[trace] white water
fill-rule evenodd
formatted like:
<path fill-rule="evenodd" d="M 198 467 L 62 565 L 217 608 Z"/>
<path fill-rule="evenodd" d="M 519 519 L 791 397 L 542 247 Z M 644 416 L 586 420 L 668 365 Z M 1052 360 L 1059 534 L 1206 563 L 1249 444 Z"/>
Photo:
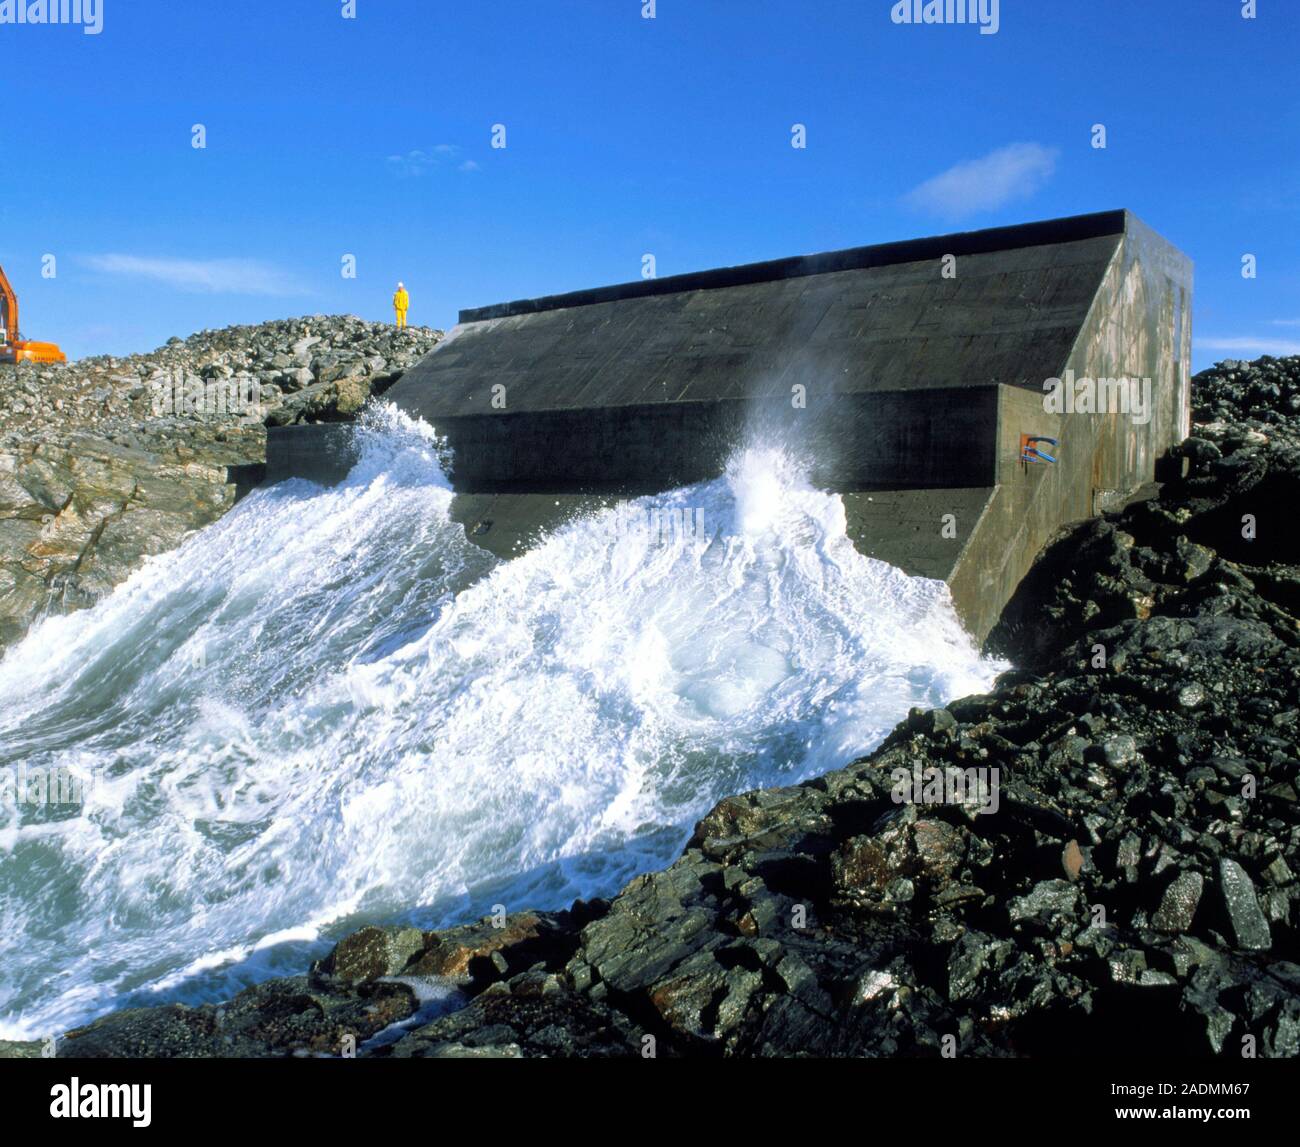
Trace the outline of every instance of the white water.
<path fill-rule="evenodd" d="M 810 488 L 780 451 L 751 449 L 738 455 L 724 478 L 635 502 L 638 514 L 686 508 L 702 516 L 709 543 L 613 528 L 615 512 L 570 525 L 521 558 L 494 564 L 447 518 L 451 495 L 428 430 L 388 413 L 366 430 L 362 458 L 344 485 L 328 490 L 298 481 L 255 493 L 224 518 L 144 568 L 93 610 L 46 620 L 0 663 L 0 769 L 68 767 L 93 777 L 83 808 L 0 805 L 0 1037 L 36 1039 L 123 1004 L 218 998 L 259 977 L 297 972 L 333 938 L 362 920 L 410 919 L 426 927 L 463 921 L 491 908 L 560 907 L 578 895 L 610 895 L 635 873 L 672 862 L 697 818 L 724 794 L 795 781 L 841 765 L 873 747 L 910 708 L 986 689 L 999 666 L 980 660 L 956 620 L 945 587 L 858 555 L 846 537 L 841 499 Z"/>

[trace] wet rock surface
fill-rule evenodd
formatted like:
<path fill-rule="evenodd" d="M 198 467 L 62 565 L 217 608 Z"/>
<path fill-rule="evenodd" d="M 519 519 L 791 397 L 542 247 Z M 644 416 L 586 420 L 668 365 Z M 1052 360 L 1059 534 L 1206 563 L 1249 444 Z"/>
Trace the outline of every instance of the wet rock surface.
<path fill-rule="evenodd" d="M 441 339 L 441 332 L 366 322 L 351 316 L 315 316 L 199 333 L 146 354 L 117 359 L 99 356 L 64 365 L 0 366 L 0 648 L 20 638 L 39 615 L 88 607 L 126 578 L 146 557 L 174 548 L 186 534 L 224 515 L 264 462 L 266 425 L 351 419 L 370 395 L 382 393 Z"/>
<path fill-rule="evenodd" d="M 1300 1053 L 1300 818 L 1297 814 L 1300 712 L 1300 534 L 1288 520 L 1300 498 L 1300 359 L 1250 365 L 1223 365 L 1196 378 L 1198 427 L 1179 451 L 1188 473 L 1111 515 L 1067 529 L 1040 557 L 990 641 L 1016 665 L 991 692 L 908 718 L 874 754 L 802 785 L 727 797 L 700 821 L 681 858 L 667 870 L 637 877 L 611 902 L 578 903 L 567 913 L 520 912 L 437 933 L 371 928 L 347 938 L 307 976 L 248 988 L 216 1023 L 216 1008 L 122 1011 L 67 1036 L 68 1055 L 330 1055 L 349 1034 L 364 1057 L 680 1056 L 1293 1056 Z M 421 1014 L 421 984 L 456 989 L 440 1014 Z"/>

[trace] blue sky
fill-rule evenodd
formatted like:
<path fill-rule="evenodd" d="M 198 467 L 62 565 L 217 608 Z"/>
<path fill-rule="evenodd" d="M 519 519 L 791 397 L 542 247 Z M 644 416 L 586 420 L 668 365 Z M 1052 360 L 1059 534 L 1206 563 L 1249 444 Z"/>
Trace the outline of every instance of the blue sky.
<path fill-rule="evenodd" d="M 661 276 L 719 265 L 1126 206 L 1195 259 L 1195 367 L 1223 358 L 1300 352 L 1300 121 L 1294 53 L 1300 38 L 1300 2 L 1259 0 L 1256 19 L 1242 19 L 1242 0 L 1001 0 L 996 35 L 969 26 L 895 25 L 892 0 L 657 0 L 655 19 L 642 18 L 642 0 L 356 0 L 356 19 L 343 19 L 344 0 L 103 0 L 103 29 L 0 24 L 6 177 L 0 203 L 0 259 L 22 297 L 26 336 L 60 342 L 72 356 L 143 351 L 203 328 L 328 311 L 388 319 L 392 286 L 401 277 L 412 294 L 411 322 L 450 327 L 459 308 L 637 278 L 649 252 Z M 1091 147 L 1092 124 L 1107 126 L 1106 150 Z M 1241 257 L 1257 256 L 1258 278 L 1242 278 Z M 791 147 L 793 124 L 806 124 L 807 148 Z M 193 124 L 206 127 L 207 149 L 191 147 Z M 42 256 L 57 256 L 57 277 L 42 278 Z M 492 148 L 493 125 L 506 125 L 506 148 Z M 357 258 L 356 279 L 339 274 L 347 254 Z"/>

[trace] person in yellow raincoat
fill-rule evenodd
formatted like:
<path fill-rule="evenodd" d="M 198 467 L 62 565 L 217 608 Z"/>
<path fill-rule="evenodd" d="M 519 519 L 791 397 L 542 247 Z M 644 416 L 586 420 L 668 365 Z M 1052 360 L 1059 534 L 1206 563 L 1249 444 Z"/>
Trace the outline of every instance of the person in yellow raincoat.
<path fill-rule="evenodd" d="M 409 304 L 409 296 L 402 282 L 399 282 L 393 298 L 393 304 L 396 314 L 396 325 L 398 329 L 406 328 L 406 317 Z"/>

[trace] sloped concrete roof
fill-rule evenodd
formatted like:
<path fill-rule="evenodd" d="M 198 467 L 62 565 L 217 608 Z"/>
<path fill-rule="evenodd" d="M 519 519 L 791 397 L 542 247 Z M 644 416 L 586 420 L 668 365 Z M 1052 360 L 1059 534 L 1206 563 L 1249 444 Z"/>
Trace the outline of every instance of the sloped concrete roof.
<path fill-rule="evenodd" d="M 795 382 L 831 394 L 1004 384 L 1036 388 L 1062 369 L 1124 232 L 1126 215 L 1123 211 L 739 267 L 465 311 L 453 335 L 388 393 L 391 401 L 437 425 L 457 416 L 488 413 L 494 385 L 505 385 L 511 413 L 787 396 Z M 940 275 L 944 254 L 956 255 L 956 277 Z"/>

